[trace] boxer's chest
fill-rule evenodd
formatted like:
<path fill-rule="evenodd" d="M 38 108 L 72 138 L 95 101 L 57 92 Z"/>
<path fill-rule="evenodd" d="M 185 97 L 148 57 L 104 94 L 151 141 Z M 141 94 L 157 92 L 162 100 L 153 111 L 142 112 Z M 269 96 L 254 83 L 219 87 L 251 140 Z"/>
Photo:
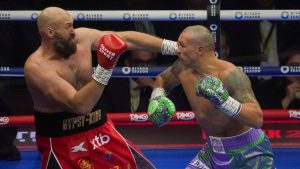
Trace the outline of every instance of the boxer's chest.
<path fill-rule="evenodd" d="M 73 57 L 72 55 L 71 58 L 65 61 L 65 62 L 59 69 L 59 74 L 75 88 L 78 90 L 81 88 L 91 80 L 93 71 L 92 66 L 91 58 L 91 54 L 89 51 L 83 52 L 85 51 L 78 50 Z"/>

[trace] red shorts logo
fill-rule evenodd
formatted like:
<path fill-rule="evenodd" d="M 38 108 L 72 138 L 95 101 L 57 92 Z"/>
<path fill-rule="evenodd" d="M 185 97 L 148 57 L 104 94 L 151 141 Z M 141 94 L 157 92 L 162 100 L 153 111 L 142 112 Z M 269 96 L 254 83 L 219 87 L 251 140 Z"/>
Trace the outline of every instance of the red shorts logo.
<path fill-rule="evenodd" d="M 93 162 L 87 159 L 80 159 L 78 162 L 78 164 L 80 168 L 81 169 L 94 169 L 94 165 Z"/>

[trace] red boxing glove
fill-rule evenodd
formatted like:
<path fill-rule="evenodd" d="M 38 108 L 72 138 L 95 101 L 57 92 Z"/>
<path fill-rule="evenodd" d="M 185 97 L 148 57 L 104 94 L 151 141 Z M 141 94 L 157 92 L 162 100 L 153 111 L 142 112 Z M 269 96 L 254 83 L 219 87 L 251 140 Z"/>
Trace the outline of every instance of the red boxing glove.
<path fill-rule="evenodd" d="M 112 34 L 107 34 L 109 35 L 105 35 L 100 39 L 97 52 L 98 60 L 98 65 L 94 72 L 92 76 L 94 80 L 95 80 L 99 83 L 104 85 L 108 85 L 107 84 L 112 74 L 113 69 L 120 56 L 127 48 L 127 44 L 121 39 L 117 36 Z"/>
<path fill-rule="evenodd" d="M 112 34 L 107 34 L 102 37 L 99 42 L 97 54 L 98 58 L 98 64 L 104 68 L 105 69 L 111 69 L 114 67 L 120 56 L 127 48 L 127 44 L 121 39 L 117 36 Z"/>

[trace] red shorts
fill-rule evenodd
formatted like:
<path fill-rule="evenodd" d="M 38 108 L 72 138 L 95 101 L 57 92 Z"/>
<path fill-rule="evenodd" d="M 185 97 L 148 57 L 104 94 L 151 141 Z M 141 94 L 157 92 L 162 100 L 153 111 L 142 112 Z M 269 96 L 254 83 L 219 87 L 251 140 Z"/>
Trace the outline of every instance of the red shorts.
<path fill-rule="evenodd" d="M 36 140 L 38 148 L 42 155 L 42 169 L 142 169 L 140 168 L 149 169 L 153 169 L 155 168 L 141 153 L 135 146 L 131 144 L 125 139 L 121 135 L 115 128 L 111 122 L 104 122 L 103 124 L 95 128 L 69 135 L 57 137 L 53 137 L 41 136 L 37 134 Z"/>

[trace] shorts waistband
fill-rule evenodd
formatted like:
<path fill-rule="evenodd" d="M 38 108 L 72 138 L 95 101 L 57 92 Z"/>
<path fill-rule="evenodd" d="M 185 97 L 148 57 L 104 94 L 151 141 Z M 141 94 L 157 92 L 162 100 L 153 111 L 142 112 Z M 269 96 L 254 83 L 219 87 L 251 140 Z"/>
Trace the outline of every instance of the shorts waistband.
<path fill-rule="evenodd" d="M 72 113 L 67 112 L 51 113 L 47 113 L 39 112 L 35 111 L 34 115 L 35 119 L 36 132 L 37 136 L 52 137 L 60 137 L 78 133 L 93 129 L 102 125 L 107 121 L 106 114 L 101 111 L 101 109 L 98 109 L 94 110 L 90 113 L 83 115 L 79 115 Z"/>
<path fill-rule="evenodd" d="M 252 128 L 247 131 L 239 135 L 231 137 L 219 137 L 209 136 L 208 139 L 208 144 L 212 146 L 214 151 L 217 152 L 224 152 L 228 150 L 233 150 L 241 148 L 249 145 L 252 144 L 264 136 L 264 132 L 260 129 L 256 129 Z"/>

